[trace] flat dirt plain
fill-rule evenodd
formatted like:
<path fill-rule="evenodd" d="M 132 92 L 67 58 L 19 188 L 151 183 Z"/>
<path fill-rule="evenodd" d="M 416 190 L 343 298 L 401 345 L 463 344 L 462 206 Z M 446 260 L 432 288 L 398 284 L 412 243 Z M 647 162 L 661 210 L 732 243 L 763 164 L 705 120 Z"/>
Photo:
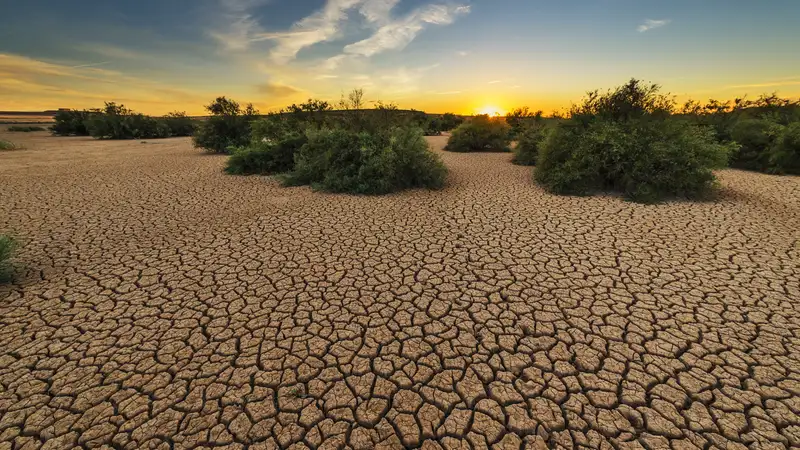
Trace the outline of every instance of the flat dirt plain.
<path fill-rule="evenodd" d="M 508 154 L 441 154 L 451 171 L 448 187 L 439 192 L 415 191 L 377 198 L 321 194 L 306 188 L 283 188 L 270 178 L 226 176 L 222 171 L 224 157 L 204 155 L 186 139 L 117 142 L 0 132 L 0 137 L 18 142 L 28 149 L 0 153 L 0 231 L 15 230 L 24 245 L 17 260 L 24 268 L 15 284 L 0 288 L 0 449 L 19 448 L 337 448 L 798 448 L 800 438 L 800 179 L 729 170 L 720 173 L 724 193 L 715 202 L 638 205 L 608 196 L 582 198 L 550 196 L 531 182 L 530 169 L 512 165 Z M 429 139 L 439 152 L 447 137 Z"/>

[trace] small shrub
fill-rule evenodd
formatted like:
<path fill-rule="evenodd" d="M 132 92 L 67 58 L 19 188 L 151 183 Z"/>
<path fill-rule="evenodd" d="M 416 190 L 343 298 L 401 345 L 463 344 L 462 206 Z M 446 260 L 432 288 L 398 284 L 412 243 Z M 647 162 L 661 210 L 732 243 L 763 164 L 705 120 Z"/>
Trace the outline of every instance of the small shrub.
<path fill-rule="evenodd" d="M 510 134 L 511 132 L 512 139 L 517 138 L 530 126 L 540 123 L 543 119 L 543 113 L 541 110 L 533 112 L 527 107 L 518 108 L 513 110 L 506 115 L 505 119 L 511 128 Z"/>
<path fill-rule="evenodd" d="M 46 131 L 46 129 L 42 127 L 38 126 L 9 126 L 6 131 L 13 132 L 33 132 Z"/>
<path fill-rule="evenodd" d="M 781 126 L 771 121 L 763 119 L 742 119 L 735 124 L 731 131 L 731 137 L 738 145 L 738 150 L 733 153 L 731 160 L 731 166 L 747 170 L 766 171 L 770 164 L 770 152 L 778 136 L 781 132 Z"/>
<path fill-rule="evenodd" d="M 785 174 L 800 175 L 800 122 L 795 122 L 784 128 L 770 152 L 769 161 L 769 172 L 777 174 Z"/>
<path fill-rule="evenodd" d="M 187 116 L 185 112 L 176 112 L 178 111 L 167 114 L 163 119 L 163 121 L 169 129 L 170 136 L 177 137 L 193 136 L 195 129 L 195 121 L 191 118 Z"/>
<path fill-rule="evenodd" d="M 513 149 L 514 156 L 512 160 L 513 164 L 531 166 L 536 165 L 537 156 L 542 145 L 547 135 L 548 130 L 544 125 L 538 124 L 526 126 L 520 134 L 518 139 L 517 146 Z"/>
<path fill-rule="evenodd" d="M 295 156 L 295 169 L 286 177 L 286 185 L 311 185 L 324 191 L 360 194 L 382 194 L 417 187 L 436 189 L 443 187 L 447 171 L 440 159 L 429 149 L 421 131 L 416 128 L 406 127 L 383 133 L 358 132 L 344 129 L 308 130 L 308 141 Z"/>
<path fill-rule="evenodd" d="M 55 122 L 50 129 L 54 135 L 63 136 L 89 136 L 90 134 L 86 124 L 87 119 L 100 112 L 97 110 L 85 110 L 81 111 L 73 110 L 61 110 L 56 113 L 54 117 Z"/>
<path fill-rule="evenodd" d="M 0 282 L 4 283 L 12 280 L 13 276 L 13 267 L 11 261 L 17 245 L 16 241 L 12 237 L 5 235 L 0 235 Z"/>
<path fill-rule="evenodd" d="M 20 149 L 21 148 L 17 145 L 11 142 L 3 140 L 0 140 L 0 151 L 7 151 Z"/>
<path fill-rule="evenodd" d="M 622 193 L 631 200 L 641 202 L 653 202 L 672 196 L 693 198 L 703 196 L 716 184 L 713 170 L 726 165 L 733 146 L 719 143 L 711 129 L 695 127 L 669 116 L 675 106 L 669 98 L 658 93 L 658 85 L 644 85 L 635 79 L 629 83 L 605 94 L 590 93 L 583 103 L 572 108 L 570 119 L 556 125 L 544 142 L 538 156 L 535 179 L 548 190 L 555 193 L 580 195 L 609 190 Z"/>
<path fill-rule="evenodd" d="M 213 153 L 228 153 L 234 149 L 246 146 L 250 141 L 250 123 L 257 118 L 258 112 L 251 104 L 243 109 L 238 102 L 219 96 L 215 101 L 205 107 L 213 115 L 199 125 L 193 137 L 195 147 L 204 149 Z"/>
<path fill-rule="evenodd" d="M 439 118 L 442 131 L 450 131 L 456 128 L 461 125 L 464 121 L 463 117 L 458 116 L 453 113 L 443 113 Z"/>
<path fill-rule="evenodd" d="M 453 131 L 445 149 L 454 152 L 509 151 L 510 137 L 510 128 L 503 118 L 491 118 L 487 115 L 479 115 L 461 125 Z"/>

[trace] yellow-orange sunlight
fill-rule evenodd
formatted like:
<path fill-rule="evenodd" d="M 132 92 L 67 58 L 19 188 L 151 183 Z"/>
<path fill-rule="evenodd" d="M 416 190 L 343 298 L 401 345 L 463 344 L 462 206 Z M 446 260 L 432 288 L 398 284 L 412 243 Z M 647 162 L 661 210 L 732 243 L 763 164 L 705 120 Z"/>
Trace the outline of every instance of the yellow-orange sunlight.
<path fill-rule="evenodd" d="M 491 116 L 505 116 L 506 112 L 500 108 L 499 107 L 487 105 L 479 109 L 478 112 L 480 114 L 485 114 Z"/>

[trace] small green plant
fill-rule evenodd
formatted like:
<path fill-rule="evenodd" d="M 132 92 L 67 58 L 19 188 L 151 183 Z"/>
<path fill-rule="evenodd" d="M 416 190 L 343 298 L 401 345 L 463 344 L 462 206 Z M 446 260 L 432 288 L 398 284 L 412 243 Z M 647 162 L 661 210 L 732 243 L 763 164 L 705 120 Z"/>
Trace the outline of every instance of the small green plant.
<path fill-rule="evenodd" d="M 382 133 L 359 132 L 343 129 L 329 129 L 311 130 L 307 131 L 308 141 L 295 156 L 295 169 L 284 179 L 287 185 L 311 185 L 319 190 L 358 194 L 381 194 L 418 187 L 436 189 L 443 187 L 447 172 L 446 168 L 437 155 L 430 151 L 421 131 L 417 128 L 405 127 Z"/>
<path fill-rule="evenodd" d="M 258 116 L 258 111 L 250 104 L 243 108 L 236 101 L 223 97 L 219 97 L 206 107 L 211 116 L 199 125 L 193 137 L 195 147 L 204 149 L 209 152 L 216 153 L 228 153 L 237 148 L 245 147 L 250 141 L 251 124 Z"/>
<path fill-rule="evenodd" d="M 510 150 L 509 145 L 511 141 L 510 132 L 510 128 L 503 118 L 492 118 L 487 115 L 479 115 L 461 125 L 453 131 L 451 136 L 448 141 L 445 150 L 456 152 L 475 152 L 498 151 L 504 152 Z"/>
<path fill-rule="evenodd" d="M 658 93 L 658 85 L 645 85 L 635 79 L 626 84 L 605 94 L 590 92 L 583 103 L 572 108 L 570 119 L 556 125 L 544 142 L 538 156 L 535 178 L 543 187 L 554 193 L 583 195 L 601 191 L 620 192 L 633 201 L 642 202 L 655 202 L 668 197 L 700 198 L 714 188 L 716 181 L 713 170 L 726 166 L 733 145 L 719 143 L 711 129 L 692 126 L 670 116 L 674 106 L 672 99 Z"/>
<path fill-rule="evenodd" d="M 46 131 L 46 129 L 42 127 L 38 126 L 9 126 L 6 131 L 13 132 L 31 132 Z"/>
<path fill-rule="evenodd" d="M 542 124 L 537 123 L 527 125 L 519 135 L 517 145 L 513 150 L 514 156 L 512 160 L 513 164 L 531 166 L 536 165 L 537 157 L 540 149 L 547 135 L 548 128 Z"/>
<path fill-rule="evenodd" d="M 783 174 L 800 175 L 800 122 L 795 122 L 785 127 L 771 150 L 769 160 L 770 172 L 776 174 Z"/>
<path fill-rule="evenodd" d="M 9 141 L 4 140 L 0 140 L 0 151 L 7 151 L 20 149 L 21 147 Z"/>
<path fill-rule="evenodd" d="M 11 261 L 17 246 L 16 240 L 7 235 L 0 235 L 0 282 L 4 283 L 13 280 L 13 266 Z"/>

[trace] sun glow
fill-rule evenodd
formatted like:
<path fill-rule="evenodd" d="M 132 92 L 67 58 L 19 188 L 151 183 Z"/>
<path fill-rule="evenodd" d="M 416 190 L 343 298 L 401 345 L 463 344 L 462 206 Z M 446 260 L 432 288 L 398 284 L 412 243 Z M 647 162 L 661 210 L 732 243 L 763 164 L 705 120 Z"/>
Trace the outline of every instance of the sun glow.
<path fill-rule="evenodd" d="M 495 106 L 488 105 L 479 109 L 478 112 L 480 114 L 485 114 L 491 116 L 505 116 L 506 112 L 500 108 Z"/>

